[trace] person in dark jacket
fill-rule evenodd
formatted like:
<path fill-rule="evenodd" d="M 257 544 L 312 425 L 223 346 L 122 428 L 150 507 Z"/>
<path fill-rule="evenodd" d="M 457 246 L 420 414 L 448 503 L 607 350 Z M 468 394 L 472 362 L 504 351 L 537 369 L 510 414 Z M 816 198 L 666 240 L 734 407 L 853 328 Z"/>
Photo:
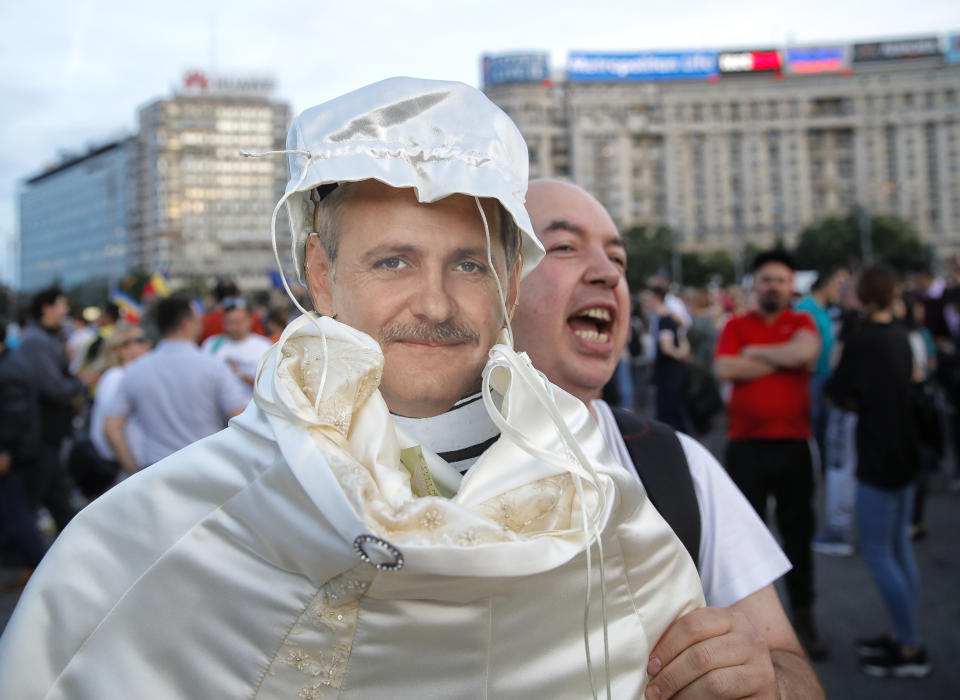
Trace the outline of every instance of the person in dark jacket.
<path fill-rule="evenodd" d="M 33 507 L 46 506 L 61 531 L 76 512 L 71 502 L 70 485 L 61 458 L 62 443 L 72 429 L 72 420 L 87 385 L 93 382 L 93 376 L 84 369 L 76 377 L 69 372 L 62 325 L 69 309 L 64 293 L 56 286 L 35 293 L 30 306 L 32 320 L 25 330 L 15 354 L 36 391 L 40 420 L 40 442 L 36 465 L 25 473 L 25 484 Z"/>
<path fill-rule="evenodd" d="M 37 525 L 36 513 L 29 503 L 23 483 L 23 474 L 34 467 L 39 447 L 40 424 L 35 394 L 31 385 L 25 378 L 25 370 L 12 351 L 4 345 L 6 323 L 0 322 L 0 538 L 5 550 L 10 546 L 17 556 L 16 564 L 20 568 L 11 581 L 4 581 L 1 585 L 5 588 L 10 584 L 18 586 L 24 584 L 45 553 L 45 544 Z"/>
<path fill-rule="evenodd" d="M 873 676 L 922 677 L 931 672 L 926 652 L 919 638 L 917 615 L 918 578 L 908 532 L 917 463 L 917 434 L 913 412 L 913 360 L 906 329 L 895 321 L 892 310 L 897 284 L 893 270 L 879 264 L 864 270 L 856 289 L 863 306 L 862 322 L 846 339 L 838 367 L 826 386 L 826 395 L 837 406 L 858 412 L 856 442 L 858 455 L 857 470 L 856 516 L 862 554 L 870 569 L 892 623 L 895 634 L 857 641 L 861 670 Z"/>

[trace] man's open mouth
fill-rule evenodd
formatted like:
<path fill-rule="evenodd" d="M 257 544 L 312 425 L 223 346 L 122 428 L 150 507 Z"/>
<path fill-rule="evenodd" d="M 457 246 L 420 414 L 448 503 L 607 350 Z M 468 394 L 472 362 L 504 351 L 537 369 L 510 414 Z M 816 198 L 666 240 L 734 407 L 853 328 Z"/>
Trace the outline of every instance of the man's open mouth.
<path fill-rule="evenodd" d="M 583 339 L 589 341 L 604 343 L 609 340 L 612 326 L 612 315 L 608 308 L 596 306 L 584 309 L 569 317 L 568 324 L 574 334 Z"/>

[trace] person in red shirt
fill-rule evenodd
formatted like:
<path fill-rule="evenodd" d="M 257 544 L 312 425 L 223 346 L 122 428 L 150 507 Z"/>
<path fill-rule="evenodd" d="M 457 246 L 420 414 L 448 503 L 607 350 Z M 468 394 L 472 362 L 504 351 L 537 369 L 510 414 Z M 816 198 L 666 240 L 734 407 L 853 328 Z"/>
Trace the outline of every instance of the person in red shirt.
<path fill-rule="evenodd" d="M 205 312 L 202 319 L 202 329 L 199 342 L 203 343 L 209 337 L 223 333 L 223 319 L 225 302 L 229 299 L 240 298 L 240 293 L 238 287 L 232 280 L 221 278 L 217 282 L 213 290 L 213 294 L 216 304 L 213 308 Z M 266 335 L 259 314 L 252 314 L 252 332 L 261 335 Z"/>
<path fill-rule="evenodd" d="M 809 382 L 811 366 L 818 356 L 821 341 L 811 316 L 790 309 L 795 268 L 791 257 L 783 251 L 768 251 L 757 255 L 753 267 L 753 308 L 730 319 L 722 331 L 715 351 L 714 370 L 718 381 L 731 381 L 733 386 L 728 408 L 729 436 L 725 464 L 728 473 L 765 521 L 768 495 L 775 496 L 777 524 L 782 537 L 784 550 L 794 567 L 785 577 L 796 632 L 812 658 L 823 658 L 828 649 L 817 633 L 812 614 L 813 592 L 813 565 L 810 547 L 814 531 L 813 491 L 814 479 L 809 440 L 811 436 Z"/>

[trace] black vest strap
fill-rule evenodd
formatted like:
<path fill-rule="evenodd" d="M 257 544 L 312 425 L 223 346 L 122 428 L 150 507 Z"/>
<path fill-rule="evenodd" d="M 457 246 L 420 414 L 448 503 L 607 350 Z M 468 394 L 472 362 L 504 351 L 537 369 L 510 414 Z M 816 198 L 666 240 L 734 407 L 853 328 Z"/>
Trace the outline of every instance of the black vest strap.
<path fill-rule="evenodd" d="M 674 430 L 667 425 L 643 418 L 625 409 L 613 408 L 613 412 L 626 446 L 650 500 L 681 541 L 699 569 L 699 551 L 701 535 L 701 522 L 699 506 L 686 457 Z"/>

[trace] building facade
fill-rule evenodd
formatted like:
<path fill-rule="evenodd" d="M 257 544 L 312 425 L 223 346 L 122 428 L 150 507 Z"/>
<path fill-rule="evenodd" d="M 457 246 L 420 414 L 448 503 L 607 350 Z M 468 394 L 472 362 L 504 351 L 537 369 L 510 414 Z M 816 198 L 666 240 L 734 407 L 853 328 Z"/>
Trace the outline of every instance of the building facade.
<path fill-rule="evenodd" d="M 193 280 L 209 280 L 217 276 L 230 276 L 245 292 L 269 287 L 269 271 L 276 268 L 269 238 L 270 216 L 287 183 L 286 160 L 280 156 L 264 158 L 242 157 L 240 151 L 259 152 L 283 149 L 290 118 L 289 105 L 271 99 L 273 84 L 269 79 L 228 79 L 194 71 L 186 75 L 183 92 L 169 99 L 158 100 L 142 108 L 139 117 L 139 197 L 141 216 L 137 227 L 139 266 L 146 270 L 166 270 L 174 286 Z M 287 232 L 286 215 L 278 216 L 278 236 Z"/>
<path fill-rule="evenodd" d="M 486 84 L 486 93 L 515 120 L 529 145 L 531 177 L 565 177 L 588 189 L 606 206 L 620 227 L 662 223 L 674 228 L 684 249 L 741 252 L 746 242 L 765 247 L 780 241 L 792 245 L 802 227 L 826 215 L 849 212 L 855 204 L 873 213 L 894 213 L 909 221 L 942 254 L 960 252 L 960 64 L 950 63 L 940 51 L 937 38 L 780 50 L 717 52 L 709 70 L 709 51 L 605 56 L 571 54 L 566 71 L 550 79 Z"/>
<path fill-rule="evenodd" d="M 68 288 L 88 282 L 101 282 L 105 287 L 121 279 L 135 263 L 136 253 L 133 237 L 133 228 L 136 217 L 136 189 L 133 174 L 136 168 L 136 142 L 132 137 L 96 147 L 84 154 L 67 158 L 53 168 L 25 180 L 20 189 L 18 214 L 20 237 L 20 288 L 28 293 L 56 283 Z"/>
<path fill-rule="evenodd" d="M 187 73 L 178 94 L 149 103 L 140 110 L 138 134 L 64 161 L 24 182 L 19 197 L 20 287 L 26 292 L 57 282 L 68 288 L 87 283 L 111 286 L 132 270 L 166 272 L 174 289 L 188 283 L 210 286 L 216 277 L 229 276 L 246 292 L 269 288 L 271 271 L 276 269 L 270 238 L 270 216 L 287 183 L 286 160 L 281 156 L 246 158 L 240 151 L 259 152 L 283 149 L 291 116 L 289 105 L 272 99 L 273 81 L 268 78 L 224 76 L 193 71 Z M 289 228 L 285 213 L 278 217 L 278 236 L 285 236 Z"/>

